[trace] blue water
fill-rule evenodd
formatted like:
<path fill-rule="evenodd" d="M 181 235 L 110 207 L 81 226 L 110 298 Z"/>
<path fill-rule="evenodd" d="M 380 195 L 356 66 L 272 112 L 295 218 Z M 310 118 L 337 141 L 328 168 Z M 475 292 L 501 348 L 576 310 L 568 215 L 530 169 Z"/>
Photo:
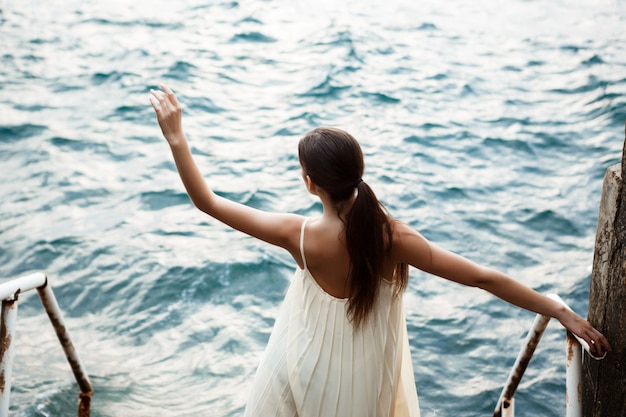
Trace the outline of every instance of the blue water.
<path fill-rule="evenodd" d="M 244 408 L 249 385 L 295 265 L 287 254 L 229 230 L 193 209 L 183 189 L 148 102 L 148 92 L 162 81 L 172 86 L 184 106 L 186 131 L 204 175 L 218 193 L 262 209 L 314 215 L 321 208 L 302 186 L 296 154 L 297 139 L 315 125 L 341 126 L 359 138 L 366 154 L 366 180 L 396 217 L 414 226 L 433 242 L 485 264 L 499 268 L 540 291 L 559 293 L 581 316 L 586 314 L 598 206 L 605 169 L 620 160 L 626 116 L 626 5 L 618 0 L 465 1 L 284 0 L 188 1 L 3 0 L 0 23 L 0 278 L 7 280 L 37 269 L 47 272 L 76 345 L 95 388 L 91 416 L 239 416 Z M 483 293 L 414 271 L 406 297 L 409 335 L 423 417 L 490 415 L 533 316 Z M 11 408 L 14 416 L 62 416 L 76 414 L 77 387 L 36 295 L 20 298 Z M 521 385 L 516 407 L 521 415 L 559 416 L 564 414 L 564 330 L 555 322 L 549 328 Z"/>

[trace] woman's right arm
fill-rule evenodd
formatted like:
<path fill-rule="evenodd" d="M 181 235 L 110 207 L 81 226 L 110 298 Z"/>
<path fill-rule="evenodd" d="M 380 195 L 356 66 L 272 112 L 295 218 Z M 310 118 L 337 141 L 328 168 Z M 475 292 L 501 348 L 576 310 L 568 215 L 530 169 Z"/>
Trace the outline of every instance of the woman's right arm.
<path fill-rule="evenodd" d="M 161 85 L 162 91 L 152 90 L 150 100 L 155 111 L 159 125 L 169 145 L 179 174 L 189 196 L 197 208 L 231 227 L 272 244 L 285 248 L 292 253 L 297 252 L 299 231 L 303 219 L 299 215 L 284 213 L 270 213 L 240 204 L 217 195 L 207 185 L 192 155 L 182 127 L 182 108 L 172 91 L 167 86 Z"/>
<path fill-rule="evenodd" d="M 493 269 L 479 265 L 461 256 L 441 248 L 431 243 L 420 234 L 405 224 L 396 223 L 392 250 L 396 262 L 406 263 L 431 274 L 465 285 L 480 288 L 489 292 L 507 302 L 530 311 L 558 319 L 562 325 L 588 343 L 592 352 L 600 356 L 611 349 L 607 339 L 587 321 L 552 299 L 535 291 L 527 286 L 500 272 Z"/>

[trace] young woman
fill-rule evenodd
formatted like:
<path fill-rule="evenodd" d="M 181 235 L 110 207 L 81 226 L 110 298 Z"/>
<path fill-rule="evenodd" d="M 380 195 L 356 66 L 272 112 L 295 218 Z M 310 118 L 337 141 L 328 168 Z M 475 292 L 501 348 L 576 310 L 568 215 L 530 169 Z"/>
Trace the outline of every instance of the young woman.
<path fill-rule="evenodd" d="M 364 168 L 363 154 L 357 140 L 340 129 L 318 128 L 308 133 L 301 139 L 298 148 L 303 180 L 309 192 L 319 197 L 324 210 L 320 217 L 306 219 L 299 215 L 270 213 L 245 206 L 218 196 L 207 186 L 191 155 L 182 127 L 182 111 L 176 97 L 168 87 L 161 85 L 162 91 L 153 91 L 150 99 L 163 134 L 169 143 L 179 174 L 189 195 L 196 207 L 229 226 L 288 251 L 298 265 L 257 372 L 245 416 L 359 416 L 420 416 L 402 302 L 402 293 L 407 284 L 409 265 L 432 274 L 469 286 L 481 288 L 508 302 L 531 311 L 556 318 L 569 330 L 589 343 L 593 352 L 599 356 L 610 349 L 608 340 L 585 320 L 561 305 L 497 271 L 479 265 L 436 246 L 405 224 L 394 220 L 387 214 L 371 189 L 362 179 Z"/>

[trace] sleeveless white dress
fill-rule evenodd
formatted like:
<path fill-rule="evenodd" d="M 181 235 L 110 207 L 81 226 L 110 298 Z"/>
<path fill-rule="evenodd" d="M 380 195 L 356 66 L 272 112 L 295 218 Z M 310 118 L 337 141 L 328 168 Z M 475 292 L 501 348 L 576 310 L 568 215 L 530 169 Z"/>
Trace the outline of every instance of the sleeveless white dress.
<path fill-rule="evenodd" d="M 306 219 L 301 226 L 300 248 L 304 269 L 298 268 L 288 290 L 254 380 L 245 413 L 245 417 L 406 417 L 419 417 L 420 413 L 407 335 L 402 296 L 395 297 L 393 284 L 383 280 L 376 305 L 360 328 L 353 327 L 347 316 L 347 300 L 333 297 L 322 289 L 307 269 L 303 245 Z"/>

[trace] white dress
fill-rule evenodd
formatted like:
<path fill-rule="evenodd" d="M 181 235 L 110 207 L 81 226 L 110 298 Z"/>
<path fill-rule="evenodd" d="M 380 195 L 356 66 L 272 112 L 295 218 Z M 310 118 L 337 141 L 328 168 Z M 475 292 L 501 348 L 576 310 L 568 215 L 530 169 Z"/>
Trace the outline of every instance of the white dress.
<path fill-rule="evenodd" d="M 354 328 L 347 316 L 347 300 L 331 296 L 322 289 L 307 269 L 303 245 L 306 219 L 301 228 L 300 248 L 304 269 L 297 268 L 285 298 L 254 380 L 245 413 L 245 417 L 406 417 L 419 417 L 420 413 L 408 342 L 402 297 L 395 297 L 393 284 L 383 280 L 376 305 L 360 328 Z"/>

